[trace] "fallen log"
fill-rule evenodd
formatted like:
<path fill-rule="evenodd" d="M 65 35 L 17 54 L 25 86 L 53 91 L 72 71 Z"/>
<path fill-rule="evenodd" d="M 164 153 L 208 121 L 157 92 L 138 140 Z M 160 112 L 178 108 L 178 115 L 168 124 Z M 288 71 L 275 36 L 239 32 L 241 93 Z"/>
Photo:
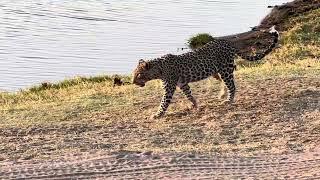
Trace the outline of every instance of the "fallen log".
<path fill-rule="evenodd" d="M 249 55 L 255 52 L 262 52 L 266 50 L 270 45 L 273 41 L 273 36 L 265 31 L 275 25 L 276 29 L 280 32 L 284 31 L 290 28 L 286 23 L 289 18 L 300 15 L 302 13 L 306 13 L 306 12 L 320 8 L 320 0 L 296 0 L 291 2 L 283 4 L 284 5 L 268 6 L 273 8 L 271 12 L 262 20 L 258 26 L 251 28 L 253 30 L 242 33 L 219 37 L 214 37 L 214 38 L 227 40 L 233 43 L 236 48 L 240 50 L 241 53 Z"/>
<path fill-rule="evenodd" d="M 280 5 L 272 6 L 273 8 L 271 12 L 261 21 L 257 28 L 260 29 L 266 29 L 271 27 L 276 24 L 278 32 L 279 31 L 284 31 L 288 29 L 289 27 L 285 23 L 289 18 L 293 17 L 298 16 L 303 13 L 320 8 L 320 0 L 296 0 L 291 2 Z"/>

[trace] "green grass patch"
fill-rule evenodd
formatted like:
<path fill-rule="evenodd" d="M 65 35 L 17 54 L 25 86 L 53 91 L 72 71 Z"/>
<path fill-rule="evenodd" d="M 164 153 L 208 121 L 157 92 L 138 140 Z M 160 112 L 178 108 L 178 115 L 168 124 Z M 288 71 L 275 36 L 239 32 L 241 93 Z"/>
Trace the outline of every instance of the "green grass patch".
<path fill-rule="evenodd" d="M 72 79 L 67 79 L 57 83 L 44 82 L 39 85 L 34 86 L 27 90 L 31 92 L 36 92 L 48 89 L 60 89 L 81 84 L 95 83 L 99 83 L 107 81 L 111 81 L 110 82 L 114 79 L 110 76 L 106 76 L 108 75 L 102 76 L 101 74 L 101 76 L 83 77 L 76 77 Z"/>
<path fill-rule="evenodd" d="M 200 33 L 198 34 L 197 34 L 188 39 L 187 44 L 189 48 L 193 49 L 193 50 L 203 46 L 204 45 L 213 40 L 215 39 L 209 34 L 207 33 Z"/>

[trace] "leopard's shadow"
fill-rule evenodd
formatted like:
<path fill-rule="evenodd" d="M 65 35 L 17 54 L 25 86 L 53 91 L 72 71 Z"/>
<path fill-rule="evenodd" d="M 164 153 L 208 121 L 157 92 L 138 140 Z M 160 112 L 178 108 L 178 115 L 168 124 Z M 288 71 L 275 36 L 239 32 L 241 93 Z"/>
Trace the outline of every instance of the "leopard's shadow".
<path fill-rule="evenodd" d="M 208 109 L 215 109 L 220 106 L 224 106 L 218 103 L 214 105 L 202 105 L 197 108 L 199 109 L 186 108 L 180 111 L 175 111 L 167 114 L 165 115 L 169 118 L 173 118 L 180 119 L 191 117 L 190 116 L 199 118 L 200 117 L 206 114 L 205 110 Z M 216 102 L 218 102 L 217 100 Z"/>

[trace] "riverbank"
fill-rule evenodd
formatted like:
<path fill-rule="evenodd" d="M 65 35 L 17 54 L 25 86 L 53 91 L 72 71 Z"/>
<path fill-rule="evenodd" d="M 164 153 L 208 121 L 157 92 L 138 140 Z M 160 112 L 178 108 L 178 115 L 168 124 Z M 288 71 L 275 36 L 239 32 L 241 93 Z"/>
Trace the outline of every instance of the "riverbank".
<path fill-rule="evenodd" d="M 320 24 L 320 10 L 315 10 L 290 19 L 288 23 L 293 27 L 281 34 L 281 46 L 263 60 L 255 63 L 238 61 L 239 68 L 235 73 L 238 91 L 236 95 L 235 104 L 230 106 L 221 105 L 217 97 L 219 86 L 217 81 L 210 79 L 192 84 L 193 91 L 200 104 L 200 111 L 188 111 L 188 100 L 178 91 L 174 98 L 174 102 L 170 107 L 167 116 L 159 120 L 150 120 L 149 116 L 156 111 L 162 93 L 160 81 L 149 82 L 145 88 L 140 88 L 133 85 L 127 85 L 113 87 L 112 77 L 92 78 L 73 80 L 68 80 L 57 85 L 42 84 L 43 88 L 36 87 L 15 93 L 0 93 L 0 160 L 51 158 L 66 153 L 88 152 L 94 150 L 109 152 L 118 151 L 193 152 L 246 155 L 264 152 L 271 153 L 282 153 L 306 151 L 316 145 L 320 140 L 319 105 L 320 99 L 320 36 L 319 32 Z M 122 77 L 127 81 L 131 77 Z"/>

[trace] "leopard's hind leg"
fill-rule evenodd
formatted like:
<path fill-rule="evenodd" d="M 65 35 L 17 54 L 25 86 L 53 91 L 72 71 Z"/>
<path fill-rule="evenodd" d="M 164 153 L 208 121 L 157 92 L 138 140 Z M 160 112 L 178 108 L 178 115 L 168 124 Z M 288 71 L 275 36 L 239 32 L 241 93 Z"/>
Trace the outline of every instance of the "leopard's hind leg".
<path fill-rule="evenodd" d="M 228 103 L 232 103 L 234 100 L 236 90 L 234 77 L 233 72 L 234 69 L 232 68 L 233 69 L 229 68 L 231 69 L 226 69 L 226 71 L 225 72 L 221 72 L 220 75 L 221 75 L 221 79 L 222 79 L 227 88 L 227 100 L 224 102 Z"/>
<path fill-rule="evenodd" d="M 218 97 L 220 99 L 225 99 L 227 97 L 227 93 L 225 92 L 227 92 L 227 88 L 224 83 L 219 74 L 217 73 L 212 76 L 219 81 L 220 81 L 220 91 Z"/>

